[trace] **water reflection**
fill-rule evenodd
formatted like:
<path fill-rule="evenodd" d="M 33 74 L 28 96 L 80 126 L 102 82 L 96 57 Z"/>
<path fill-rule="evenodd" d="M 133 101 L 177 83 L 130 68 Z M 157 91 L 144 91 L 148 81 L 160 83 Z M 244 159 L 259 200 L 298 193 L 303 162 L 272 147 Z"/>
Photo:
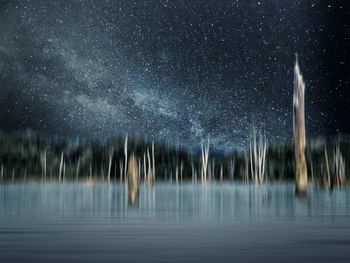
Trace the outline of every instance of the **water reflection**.
<path fill-rule="evenodd" d="M 34 184 L 0 185 L 0 200 L 1 216 L 45 216 L 112 217 L 122 219 L 128 217 L 155 217 L 176 220 L 181 219 L 204 220 L 259 219 L 274 219 L 318 216 L 323 217 L 340 214 L 350 216 L 350 200 L 348 190 L 336 190 L 331 193 L 321 191 L 316 188 L 310 188 L 307 199 L 301 200 L 295 198 L 294 184 L 275 184 L 258 186 L 241 184 L 210 184 L 205 186 L 190 184 L 173 185 L 169 184 L 141 185 L 135 196 L 130 196 L 130 185 L 120 184 L 76 184 L 72 183 L 62 184 Z M 129 204 L 138 204 L 132 207 Z"/>
<path fill-rule="evenodd" d="M 137 205 L 129 205 L 128 184 L 98 184 L 90 182 L 85 184 L 73 183 L 58 184 L 54 183 L 0 184 L 0 262 L 17 262 L 24 259 L 28 262 L 186 262 L 216 262 L 230 262 L 234 259 L 240 262 L 257 262 L 257 257 L 264 262 L 291 262 L 308 261 L 327 262 L 336 258 L 347 263 L 350 256 L 348 247 L 350 232 L 350 199 L 348 189 L 335 190 L 331 193 L 312 188 L 308 188 L 308 197 L 304 199 L 295 198 L 295 184 L 264 184 L 259 186 L 242 184 L 208 184 L 204 186 L 198 184 L 140 184 Z"/>

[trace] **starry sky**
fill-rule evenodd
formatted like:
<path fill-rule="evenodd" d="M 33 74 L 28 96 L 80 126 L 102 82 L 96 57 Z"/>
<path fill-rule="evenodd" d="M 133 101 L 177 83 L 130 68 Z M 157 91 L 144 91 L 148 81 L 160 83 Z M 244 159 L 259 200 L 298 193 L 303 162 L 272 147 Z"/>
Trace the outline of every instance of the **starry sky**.
<path fill-rule="evenodd" d="M 349 69 L 350 8 L 347 1 L 308 0 L 303 1 L 291 0 L 232 1 L 209 0 L 141 0 L 98 1 L 94 0 L 46 0 L 0 1 L 0 129 L 7 132 L 29 128 L 50 134 L 97 139 L 128 134 L 137 134 L 158 140 L 166 140 L 193 149 L 209 137 L 214 148 L 225 151 L 246 146 L 253 129 L 265 135 L 269 141 L 292 141 L 292 113 L 293 65 L 298 51 L 301 70 L 306 84 L 306 121 L 307 137 L 328 136 L 350 132 Z"/>

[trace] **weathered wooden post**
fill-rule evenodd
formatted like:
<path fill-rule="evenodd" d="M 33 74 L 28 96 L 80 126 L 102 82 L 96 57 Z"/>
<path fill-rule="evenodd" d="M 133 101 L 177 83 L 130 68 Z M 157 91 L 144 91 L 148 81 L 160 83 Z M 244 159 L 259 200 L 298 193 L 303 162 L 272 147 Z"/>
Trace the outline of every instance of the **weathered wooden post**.
<path fill-rule="evenodd" d="M 303 81 L 298 62 L 298 57 L 296 53 L 296 61 L 294 69 L 294 84 L 293 107 L 293 126 L 294 140 L 295 154 L 296 176 L 296 193 L 299 195 L 305 195 L 307 192 L 307 169 L 305 155 L 306 138 L 305 131 L 305 119 L 304 104 L 305 84 Z"/>

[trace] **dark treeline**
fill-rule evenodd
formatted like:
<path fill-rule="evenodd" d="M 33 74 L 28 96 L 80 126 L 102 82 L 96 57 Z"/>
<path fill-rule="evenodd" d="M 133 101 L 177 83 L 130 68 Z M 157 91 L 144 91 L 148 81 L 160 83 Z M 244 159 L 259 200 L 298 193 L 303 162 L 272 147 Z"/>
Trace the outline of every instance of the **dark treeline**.
<path fill-rule="evenodd" d="M 128 158 L 132 153 L 135 157 L 140 178 L 152 181 L 153 173 L 156 180 L 166 180 L 179 181 L 187 179 L 200 182 L 203 177 L 203 157 L 201 153 L 192 154 L 183 148 L 162 143 L 154 143 L 149 140 L 137 137 L 129 138 L 125 143 L 126 137 L 115 138 L 108 140 L 104 143 L 100 143 L 81 140 L 60 139 L 56 137 L 41 136 L 36 132 L 27 132 L 12 134 L 0 134 L 0 180 L 6 181 L 11 180 L 28 180 L 32 179 L 51 180 L 90 180 L 101 181 L 105 180 L 114 181 L 125 180 L 126 169 L 125 150 Z M 340 173 L 344 178 L 350 176 L 348 171 L 350 156 L 350 139 L 346 136 L 338 136 L 331 140 L 322 139 L 310 140 L 307 145 L 306 152 L 308 175 L 310 181 L 337 180 Z M 254 180 L 254 173 L 252 169 L 252 155 L 248 147 L 246 151 L 233 151 L 228 155 L 212 155 L 209 148 L 208 161 L 206 171 L 208 180 Z M 263 169 L 263 177 L 261 181 L 276 180 L 294 180 L 295 174 L 294 149 L 292 143 L 278 144 L 267 144 L 265 162 Z"/>

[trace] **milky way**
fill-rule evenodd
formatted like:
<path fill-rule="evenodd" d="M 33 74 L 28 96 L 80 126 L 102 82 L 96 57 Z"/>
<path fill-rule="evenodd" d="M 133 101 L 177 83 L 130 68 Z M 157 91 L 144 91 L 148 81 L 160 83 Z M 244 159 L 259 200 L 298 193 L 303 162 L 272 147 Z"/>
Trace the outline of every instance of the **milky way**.
<path fill-rule="evenodd" d="M 214 147 L 226 151 L 246 145 L 253 128 L 266 135 L 269 141 L 290 141 L 292 137 L 292 103 L 294 54 L 298 51 L 301 70 L 306 82 L 306 122 L 307 136 L 330 135 L 340 132 L 350 132 L 347 114 L 349 113 L 349 73 L 347 69 L 349 61 L 349 7 L 341 1 L 247 1 L 130 1 L 2 1 L 0 5 L 0 128 L 6 131 L 30 128 L 51 134 L 98 139 L 129 134 L 145 135 L 156 140 L 165 140 L 193 148 L 209 137 Z"/>

